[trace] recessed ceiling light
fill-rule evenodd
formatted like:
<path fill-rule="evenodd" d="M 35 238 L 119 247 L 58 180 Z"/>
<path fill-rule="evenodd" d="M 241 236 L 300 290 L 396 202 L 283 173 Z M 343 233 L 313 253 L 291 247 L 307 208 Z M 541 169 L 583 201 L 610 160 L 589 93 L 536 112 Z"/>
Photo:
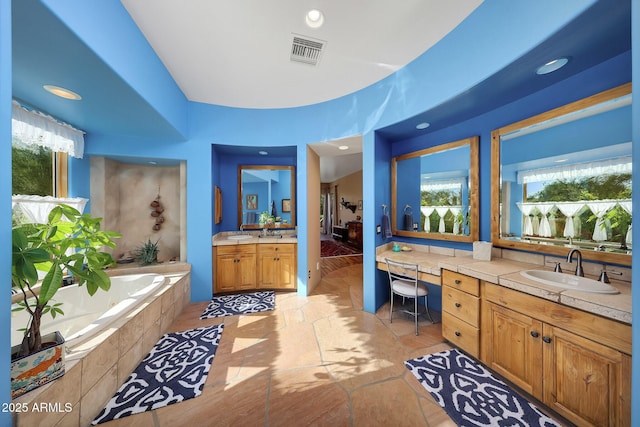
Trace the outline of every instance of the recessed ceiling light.
<path fill-rule="evenodd" d="M 49 92 L 55 95 L 66 99 L 73 100 L 81 100 L 82 98 L 80 95 L 68 89 L 53 85 L 44 85 L 43 88 Z"/>
<path fill-rule="evenodd" d="M 324 16 L 321 11 L 316 9 L 312 9 L 307 13 L 305 17 L 305 21 L 308 26 L 312 28 L 318 28 L 322 26 L 324 22 Z"/>
<path fill-rule="evenodd" d="M 550 73 L 555 71 L 565 66 L 568 62 L 568 58 L 561 58 L 555 59 L 546 63 L 538 68 L 536 72 L 538 75 L 542 75 Z"/>
<path fill-rule="evenodd" d="M 268 153 L 269 152 L 262 150 L 257 153 L 264 156 L 268 155 Z"/>
<path fill-rule="evenodd" d="M 416 125 L 416 129 L 418 129 L 420 130 L 428 128 L 430 125 L 430 123 L 424 122 L 423 122 Z"/>
<path fill-rule="evenodd" d="M 156 165 L 159 163 L 156 161 L 148 161 L 148 164 L 152 165 Z"/>
<path fill-rule="evenodd" d="M 337 147 L 339 148 L 337 149 L 342 150 L 348 150 L 349 148 L 349 146 L 343 145 Z"/>
<path fill-rule="evenodd" d="M 566 158 L 562 159 L 558 159 L 553 162 L 559 163 L 563 163 L 569 160 Z"/>

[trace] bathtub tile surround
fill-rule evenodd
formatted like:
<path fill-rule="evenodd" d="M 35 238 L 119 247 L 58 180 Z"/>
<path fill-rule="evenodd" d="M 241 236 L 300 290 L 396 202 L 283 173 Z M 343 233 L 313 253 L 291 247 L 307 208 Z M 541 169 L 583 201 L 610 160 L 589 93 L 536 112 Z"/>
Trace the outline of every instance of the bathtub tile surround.
<path fill-rule="evenodd" d="M 115 392 L 163 334 L 190 301 L 190 264 L 176 263 L 138 268 L 131 266 L 109 270 L 109 275 L 133 274 L 153 272 L 165 275 L 165 283 L 137 307 L 123 317 L 116 320 L 113 325 L 82 343 L 75 345 L 72 341 L 67 343 L 67 369 L 64 377 L 17 398 L 13 402 L 31 405 L 37 403 L 59 403 L 63 409 L 67 403 L 74 408 L 68 411 L 53 412 L 32 412 L 18 413 L 14 415 L 14 425 L 18 427 L 28 427 L 40 425 L 88 425 L 104 407 Z M 168 318 L 160 321 L 163 314 Z M 163 323 L 167 329 L 162 330 Z"/>

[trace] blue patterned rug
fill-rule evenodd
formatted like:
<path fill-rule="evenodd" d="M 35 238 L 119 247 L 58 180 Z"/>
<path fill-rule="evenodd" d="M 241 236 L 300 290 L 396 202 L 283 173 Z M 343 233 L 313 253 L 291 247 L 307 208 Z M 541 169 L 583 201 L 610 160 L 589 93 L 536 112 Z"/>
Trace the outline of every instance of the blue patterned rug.
<path fill-rule="evenodd" d="M 155 409 L 196 397 L 200 395 L 205 382 L 221 337 L 224 325 L 219 325 L 194 329 L 182 332 L 165 334 L 120 388 L 92 423 L 94 425 Z"/>
<path fill-rule="evenodd" d="M 261 292 L 237 294 L 214 297 L 200 317 L 200 319 L 203 319 L 252 313 L 274 310 L 275 300 L 274 291 L 261 291 Z"/>
<path fill-rule="evenodd" d="M 479 363 L 455 349 L 405 361 L 405 365 L 437 402 L 442 407 L 458 426 L 542 426 L 547 427 L 561 426 L 515 392 L 503 382 L 495 377 Z"/>

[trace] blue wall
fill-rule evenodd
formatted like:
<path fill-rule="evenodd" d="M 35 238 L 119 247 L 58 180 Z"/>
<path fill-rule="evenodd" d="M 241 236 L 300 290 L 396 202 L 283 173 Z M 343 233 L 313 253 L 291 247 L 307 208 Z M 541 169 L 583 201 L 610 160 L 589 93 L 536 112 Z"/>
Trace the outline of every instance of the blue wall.
<path fill-rule="evenodd" d="M 11 99 L 12 71 L 11 60 L 12 56 L 11 43 L 11 0 L 0 2 L 0 141 L 11 141 Z M 11 228 L 7 225 L 11 223 L 11 206 L 10 202 L 12 193 L 11 178 L 11 145 L 3 142 L 0 146 L 0 200 L 4 200 L 0 205 L 0 232 L 0 276 L 6 284 L 11 274 L 11 249 L 9 243 L 11 239 Z M 10 294 L 4 285 L 5 291 L 0 292 L 0 324 L 4 328 L 4 332 L 0 334 L 0 347 L 3 351 L 0 355 L 0 404 L 11 402 L 10 387 L 10 336 L 11 312 L 10 308 L 11 300 Z M 11 413 L 0 410 L 0 425 L 5 426 L 11 425 Z"/>
<path fill-rule="evenodd" d="M 640 411 L 638 407 L 640 391 L 640 348 L 640 328 L 633 327 L 632 332 L 632 352 L 635 356 L 632 365 L 632 417 L 631 426 L 640 426 Z M 640 82 L 640 67 L 636 66 L 640 63 L 640 17 L 640 2 L 632 1 L 632 44 L 635 48 L 632 54 L 632 63 L 637 64 L 633 69 L 633 81 Z M 632 106 L 632 139 L 634 148 L 632 152 L 633 164 L 640 165 L 640 150 L 636 146 L 640 144 L 640 103 L 636 102 Z M 640 292 L 632 292 L 632 325 L 640 325 Z M 640 268 L 634 264 L 638 255 L 633 255 L 632 283 L 640 284 Z M 640 183 L 640 168 L 634 168 L 632 180 L 635 183 Z M 640 197 L 634 197 L 632 203 L 633 211 L 639 212 L 640 206 Z M 640 100 L 640 88 L 637 83 L 633 87 L 633 99 Z M 633 239 L 640 239 L 640 228 L 636 223 L 633 229 Z M 634 184 L 634 193 L 636 188 L 639 184 Z"/>

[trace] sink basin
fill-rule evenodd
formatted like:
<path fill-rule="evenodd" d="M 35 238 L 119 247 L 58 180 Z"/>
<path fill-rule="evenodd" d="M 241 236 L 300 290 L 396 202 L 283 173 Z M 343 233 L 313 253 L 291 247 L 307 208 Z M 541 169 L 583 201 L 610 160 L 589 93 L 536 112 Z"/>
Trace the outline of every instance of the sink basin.
<path fill-rule="evenodd" d="M 241 234 L 243 235 L 231 235 L 226 238 L 229 240 L 242 240 L 254 238 L 253 237 L 252 235 L 245 234 Z"/>
<path fill-rule="evenodd" d="M 519 272 L 522 276 L 534 281 L 568 290 L 574 290 L 591 293 L 614 294 L 620 293 L 616 288 L 607 284 L 588 278 L 562 273 L 543 270 L 526 270 Z"/>

